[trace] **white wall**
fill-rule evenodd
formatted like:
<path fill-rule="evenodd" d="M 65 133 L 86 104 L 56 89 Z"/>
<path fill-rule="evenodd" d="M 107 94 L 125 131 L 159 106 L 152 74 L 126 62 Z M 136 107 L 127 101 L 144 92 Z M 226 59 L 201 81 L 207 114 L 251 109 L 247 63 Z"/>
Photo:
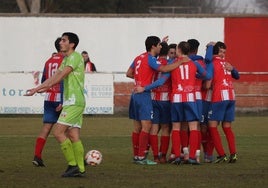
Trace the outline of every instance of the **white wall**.
<path fill-rule="evenodd" d="M 0 114 L 43 114 L 43 103 L 45 94 L 36 94 L 30 97 L 22 96 L 26 93 L 27 89 L 35 87 L 34 78 L 31 73 L 0 73 Z M 84 92 L 86 103 L 84 114 L 113 114 L 114 110 L 114 93 L 113 74 L 103 74 L 101 73 L 97 74 L 85 73 L 85 79 Z"/>
<path fill-rule="evenodd" d="M 0 72 L 19 71 L 25 71 L 42 70 L 44 62 L 55 50 L 54 45 L 54 40 L 64 32 L 69 31 L 77 33 L 81 41 L 76 50 L 80 52 L 84 50 L 88 51 L 92 61 L 95 63 L 98 71 L 111 72 L 125 72 L 134 58 L 139 54 L 145 51 L 145 47 L 144 42 L 147 36 L 152 35 L 156 35 L 161 38 L 167 35 L 170 37 L 169 43 L 178 43 L 183 40 L 191 38 L 195 38 L 199 40 L 201 44 L 199 51 L 200 55 L 204 55 L 206 42 L 213 41 L 223 40 L 224 36 L 224 18 L 121 18 L 75 17 L 71 18 L 57 17 L 0 17 Z"/>

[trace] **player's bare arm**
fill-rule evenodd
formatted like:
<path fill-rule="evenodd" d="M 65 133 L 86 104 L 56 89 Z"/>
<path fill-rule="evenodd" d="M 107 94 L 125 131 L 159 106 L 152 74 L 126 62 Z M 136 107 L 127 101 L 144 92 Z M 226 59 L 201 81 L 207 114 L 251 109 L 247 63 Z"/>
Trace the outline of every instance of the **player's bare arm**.
<path fill-rule="evenodd" d="M 62 110 L 62 104 L 59 104 L 56 108 L 55 110 L 58 112 Z"/>
<path fill-rule="evenodd" d="M 71 73 L 73 69 L 71 67 L 67 66 L 62 71 L 58 70 L 57 71 L 53 76 L 48 79 L 40 85 L 38 87 L 27 90 L 26 94 L 23 96 L 31 96 L 35 94 L 36 93 L 42 93 L 46 91 L 54 85 L 58 83 L 62 80 L 69 74 Z"/>
<path fill-rule="evenodd" d="M 169 38 L 168 34 L 167 36 L 163 37 L 162 42 L 166 42 L 167 43 L 169 39 Z"/>
<path fill-rule="evenodd" d="M 133 80 L 134 76 L 134 70 L 131 68 L 130 68 L 127 70 L 126 77 L 132 78 Z"/>
<path fill-rule="evenodd" d="M 207 80 L 203 82 L 203 89 L 211 89 L 212 84 L 212 80 Z"/>

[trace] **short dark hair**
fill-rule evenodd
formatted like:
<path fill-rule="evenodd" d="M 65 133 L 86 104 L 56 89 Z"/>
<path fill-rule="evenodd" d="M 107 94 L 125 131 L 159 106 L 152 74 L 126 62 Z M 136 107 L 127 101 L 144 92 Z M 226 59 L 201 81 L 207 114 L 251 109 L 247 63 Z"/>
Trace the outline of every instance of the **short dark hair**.
<path fill-rule="evenodd" d="M 156 36 L 148 36 L 145 41 L 146 51 L 149 52 L 152 48 L 152 46 L 157 46 L 158 43 L 160 43 L 160 38 Z"/>
<path fill-rule="evenodd" d="M 82 51 L 81 54 L 88 54 L 88 52 L 86 51 Z"/>
<path fill-rule="evenodd" d="M 181 50 L 184 55 L 188 55 L 190 51 L 190 44 L 188 42 L 184 41 L 183 41 L 178 44 L 178 48 L 181 49 Z"/>
<path fill-rule="evenodd" d="M 162 47 L 160 51 L 159 56 L 163 56 L 163 55 L 167 56 L 169 48 L 167 42 L 161 42 L 160 44 Z"/>
<path fill-rule="evenodd" d="M 190 46 L 190 53 L 195 52 L 197 52 L 198 48 L 200 44 L 198 40 L 194 39 L 190 39 L 186 42 L 188 42 Z"/>
<path fill-rule="evenodd" d="M 169 49 L 175 49 L 176 51 L 177 44 L 173 43 L 169 44 L 168 48 L 169 46 Z"/>
<path fill-rule="evenodd" d="M 60 53 L 60 45 L 61 37 L 59 37 L 55 40 L 54 45 L 56 49 L 58 53 L 59 51 Z"/>
<path fill-rule="evenodd" d="M 74 45 L 73 49 L 75 49 L 77 46 L 79 42 L 79 38 L 78 38 L 77 34 L 70 32 L 66 32 L 61 35 L 63 36 L 67 36 L 69 40 L 70 43 L 74 43 Z"/>
<path fill-rule="evenodd" d="M 226 43 L 224 43 L 220 41 L 218 41 L 213 47 L 213 55 L 217 55 L 218 54 L 220 49 L 226 49 L 227 48 L 225 44 Z"/>

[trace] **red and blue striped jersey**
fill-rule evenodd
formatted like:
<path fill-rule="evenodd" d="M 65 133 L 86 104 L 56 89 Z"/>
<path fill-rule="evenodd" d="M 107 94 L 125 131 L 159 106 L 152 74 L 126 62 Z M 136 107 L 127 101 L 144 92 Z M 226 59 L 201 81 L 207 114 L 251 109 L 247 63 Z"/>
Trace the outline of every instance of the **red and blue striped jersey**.
<path fill-rule="evenodd" d="M 168 78 L 163 85 L 160 86 L 154 89 L 153 89 L 151 94 L 152 96 L 152 100 L 163 101 L 168 101 L 170 100 L 171 88 L 171 78 Z M 162 65 L 167 65 L 168 63 L 167 59 L 165 58 L 158 58 L 158 60 L 161 64 Z M 154 77 L 154 81 L 158 80 L 162 75 L 164 73 L 160 72 L 155 72 Z"/>
<path fill-rule="evenodd" d="M 173 103 L 182 102 L 194 102 L 196 101 L 195 94 L 195 88 L 196 76 L 197 68 L 193 61 L 190 60 L 190 61 L 182 63 L 178 68 L 174 69 L 171 73 L 172 91 L 171 100 Z M 179 56 L 178 61 L 180 58 Z"/>
<path fill-rule="evenodd" d="M 151 84 L 155 73 L 161 65 L 162 64 L 158 62 L 157 59 L 147 52 L 145 52 L 135 58 L 131 66 L 131 69 L 132 67 L 134 71 L 134 75 L 135 85 L 138 86 L 144 87 Z"/>
<path fill-rule="evenodd" d="M 225 68 L 225 60 L 221 58 L 218 56 L 214 56 L 213 59 L 213 70 L 212 89 L 212 102 L 218 102 L 228 100 L 235 100 L 235 96 L 234 89 L 232 81 L 232 78 L 231 71 L 227 71 Z"/>
<path fill-rule="evenodd" d="M 41 81 L 42 83 L 47 79 L 51 77 L 57 70 L 60 66 L 62 62 L 64 57 L 62 54 L 58 53 L 59 54 L 54 55 L 46 61 L 43 72 L 42 81 Z M 47 90 L 45 97 L 45 101 L 59 102 L 61 101 L 62 93 L 61 83 L 59 83 L 49 88 L 51 89 Z"/>

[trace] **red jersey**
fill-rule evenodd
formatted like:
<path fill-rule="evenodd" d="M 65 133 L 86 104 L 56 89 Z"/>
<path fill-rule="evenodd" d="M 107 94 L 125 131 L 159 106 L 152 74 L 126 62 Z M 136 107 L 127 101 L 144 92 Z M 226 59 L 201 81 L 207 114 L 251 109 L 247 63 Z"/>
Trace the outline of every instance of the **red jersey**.
<path fill-rule="evenodd" d="M 232 80 L 231 72 L 226 70 L 224 67 L 226 61 L 218 56 L 214 56 L 213 59 L 213 70 L 212 89 L 212 102 L 218 102 L 228 100 L 235 100 L 235 95 Z"/>
<path fill-rule="evenodd" d="M 154 61 L 154 64 L 157 60 L 156 58 L 151 56 L 149 53 L 146 52 L 135 58 L 134 62 L 134 75 L 135 85 L 144 87 L 151 84 L 153 80 L 153 75 L 154 77 L 155 70 L 151 68 L 150 63 L 150 61 Z"/>
<path fill-rule="evenodd" d="M 195 88 L 196 76 L 197 68 L 193 61 L 189 61 L 181 64 L 178 68 L 174 69 L 171 73 L 172 89 L 171 101 L 174 103 L 181 102 L 194 102 L 196 101 L 195 94 Z"/>
<path fill-rule="evenodd" d="M 95 66 L 92 62 L 88 61 L 85 66 L 85 72 L 96 72 L 96 67 Z"/>
<path fill-rule="evenodd" d="M 168 78 L 164 84 L 154 89 L 153 89 L 151 94 L 152 96 L 152 100 L 163 101 L 168 101 L 170 100 L 171 86 L 171 78 Z M 158 58 L 158 60 L 161 64 L 162 65 L 167 65 L 168 63 L 167 59 L 165 58 Z M 154 77 L 154 81 L 155 81 L 161 77 L 162 73 L 160 72 L 155 72 Z"/>
<path fill-rule="evenodd" d="M 62 54 L 58 53 L 46 61 L 43 72 L 42 81 L 43 82 L 47 79 L 51 77 L 57 70 L 60 66 L 64 58 Z M 61 100 L 61 88 L 60 83 L 53 86 L 48 90 L 47 91 L 45 96 L 45 100 L 48 101 L 60 102 Z"/>
<path fill-rule="evenodd" d="M 212 90 L 210 89 L 202 89 L 202 93 L 201 91 L 202 95 L 202 100 L 206 101 L 211 102 L 212 94 Z"/>

